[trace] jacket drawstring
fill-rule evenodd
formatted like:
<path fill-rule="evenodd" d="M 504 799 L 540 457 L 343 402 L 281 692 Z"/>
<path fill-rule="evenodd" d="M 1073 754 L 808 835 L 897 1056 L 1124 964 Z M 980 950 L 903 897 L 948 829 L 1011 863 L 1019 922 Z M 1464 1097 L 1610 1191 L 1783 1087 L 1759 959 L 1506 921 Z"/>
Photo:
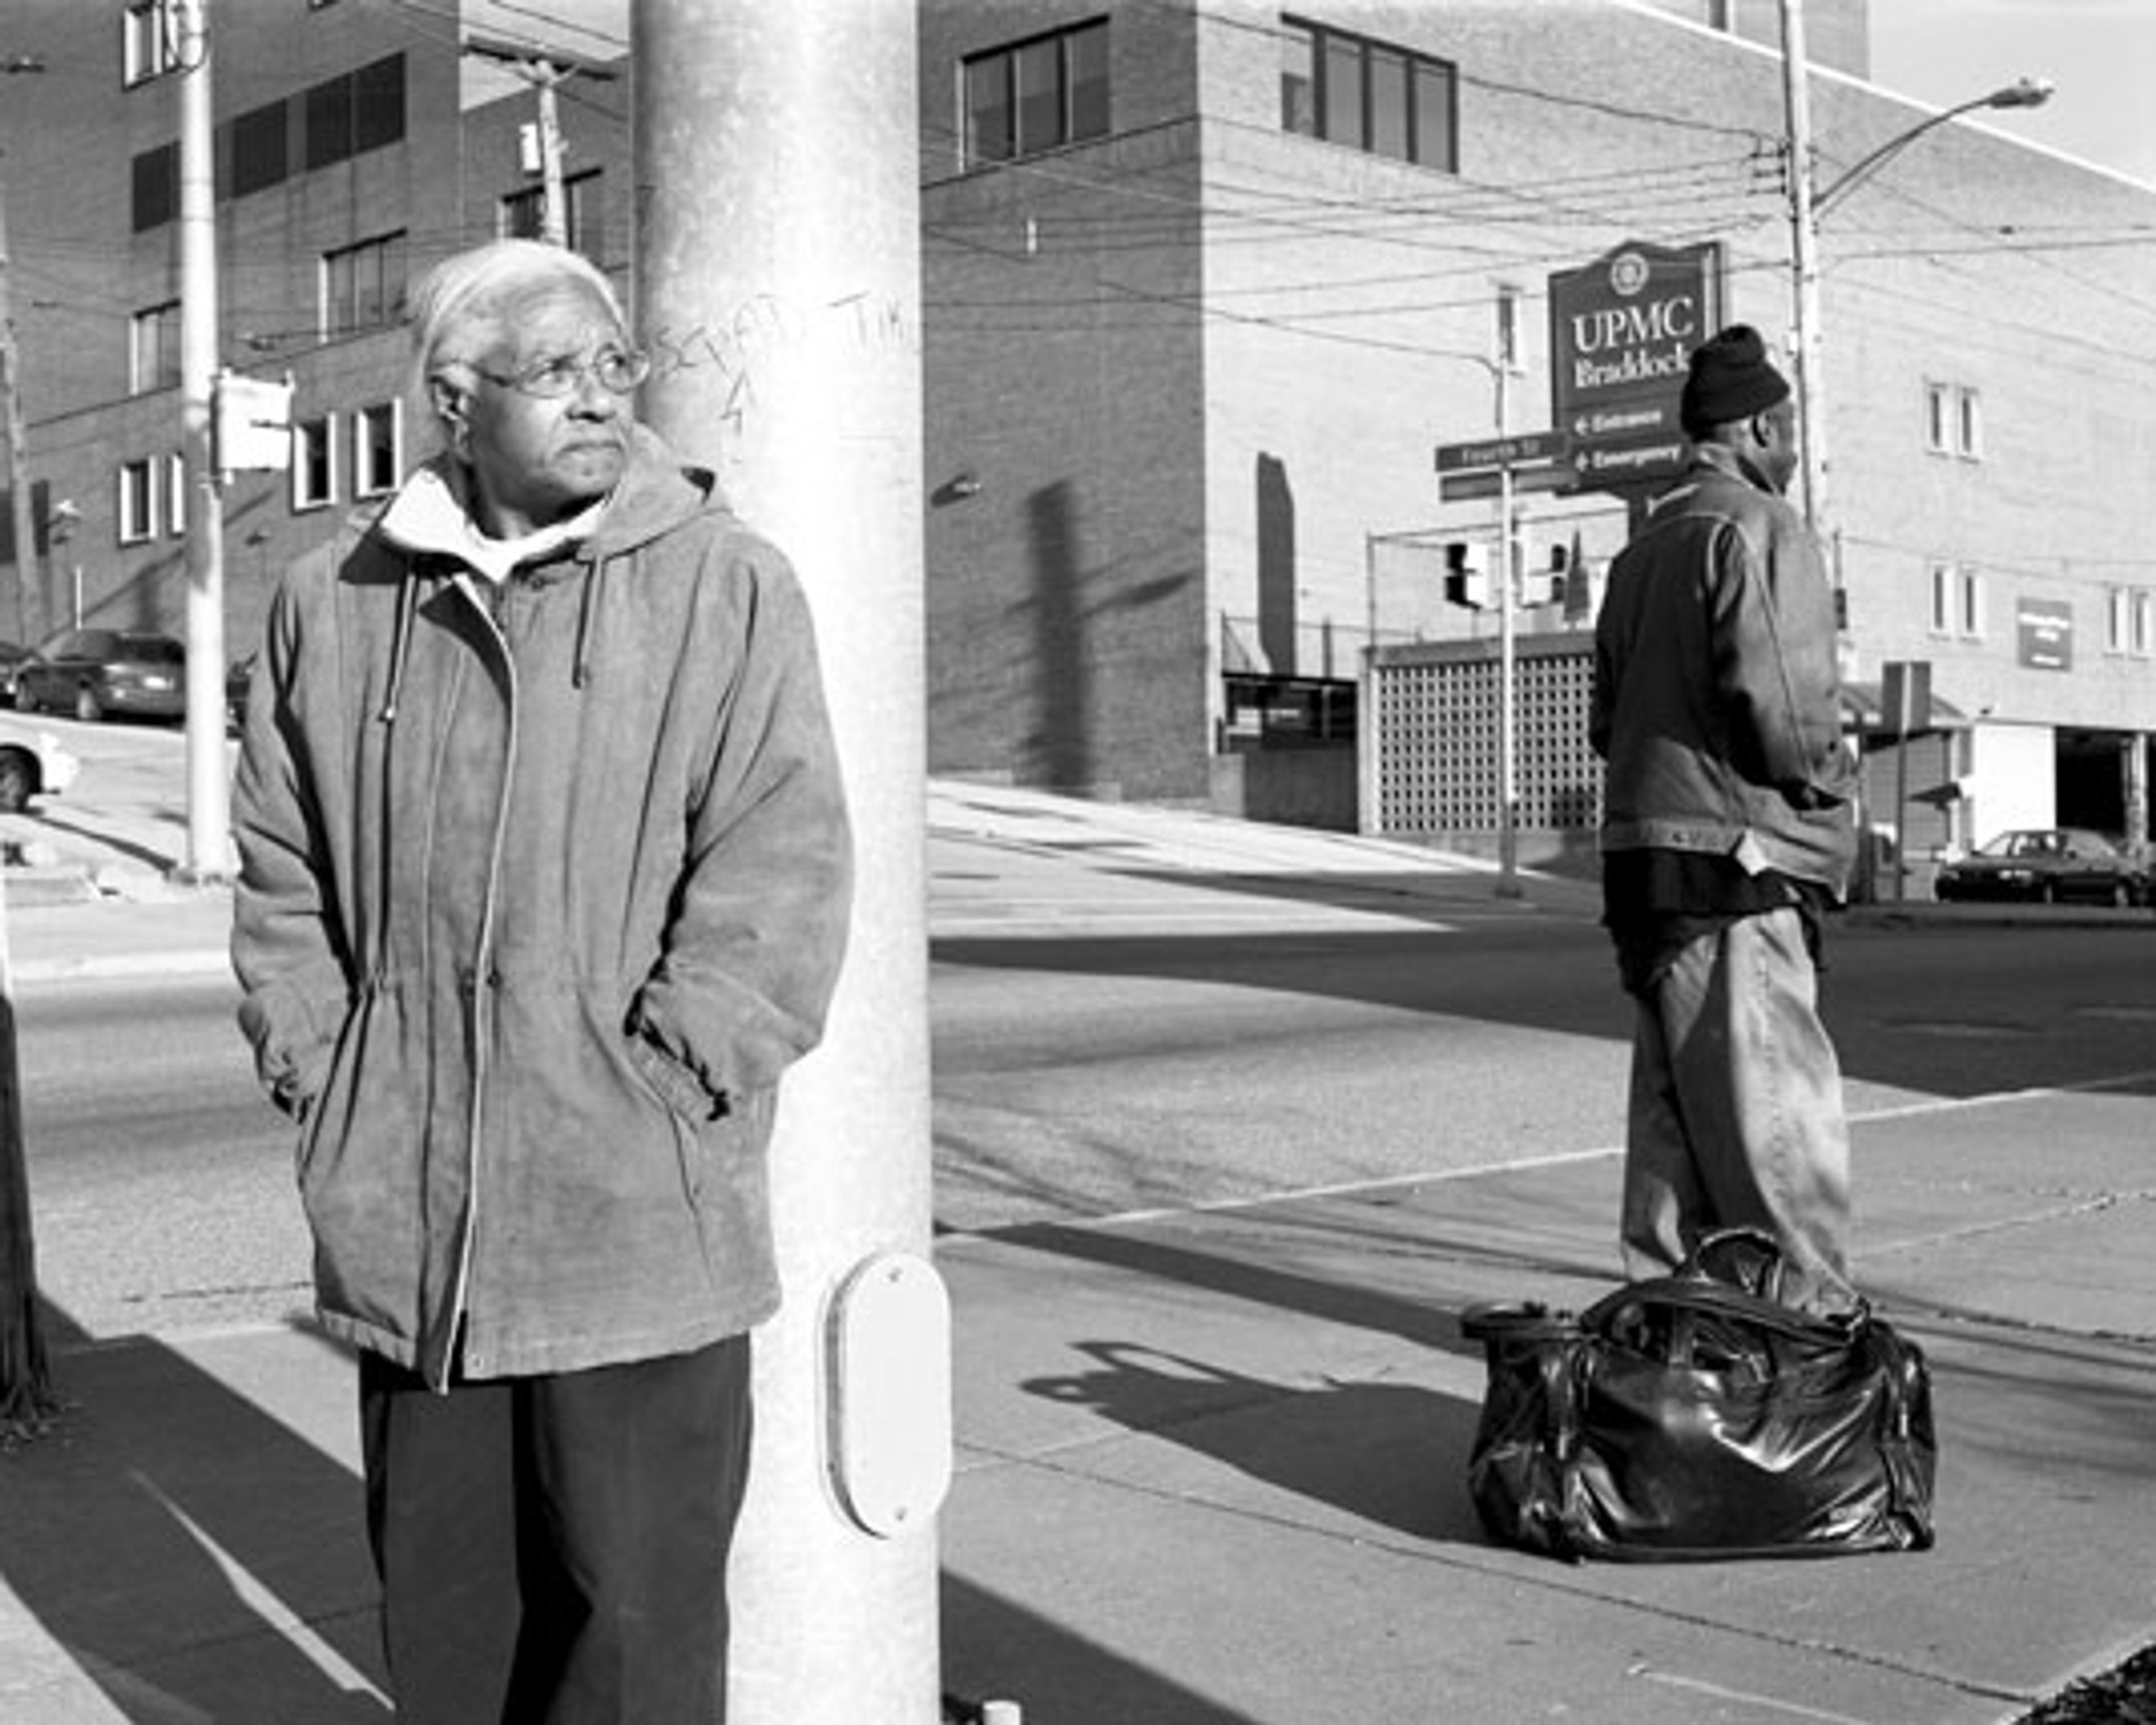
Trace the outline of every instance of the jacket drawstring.
<path fill-rule="evenodd" d="M 377 718 L 383 725 L 393 725 L 397 716 L 398 703 L 406 669 L 418 602 L 418 580 L 415 568 L 408 567 L 401 580 L 398 606 L 395 614 L 384 701 Z"/>
<path fill-rule="evenodd" d="M 603 555 L 594 555 L 584 561 L 584 578 L 581 594 L 572 664 L 572 687 L 582 691 L 588 681 L 592 649 L 601 588 L 608 561 Z"/>

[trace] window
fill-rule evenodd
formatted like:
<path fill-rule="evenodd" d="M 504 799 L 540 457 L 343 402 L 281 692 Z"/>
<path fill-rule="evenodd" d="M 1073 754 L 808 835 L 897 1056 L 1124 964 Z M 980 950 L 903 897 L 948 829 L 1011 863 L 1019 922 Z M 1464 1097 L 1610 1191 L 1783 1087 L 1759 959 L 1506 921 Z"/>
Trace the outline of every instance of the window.
<path fill-rule="evenodd" d="M 291 501 L 294 511 L 303 511 L 332 505 L 336 500 L 336 422 L 331 415 L 296 420 L 292 428 Z"/>
<path fill-rule="evenodd" d="M 569 247 L 594 262 L 603 262 L 604 236 L 601 173 L 596 169 L 568 177 L 563 182 L 567 242 Z M 506 196 L 501 202 L 500 238 L 543 238 L 544 187 L 532 187 Z"/>
<path fill-rule="evenodd" d="M 400 53 L 368 64 L 353 74 L 353 154 L 362 153 L 396 142 L 405 135 L 404 60 Z"/>
<path fill-rule="evenodd" d="M 177 21 L 171 17 L 164 0 L 132 0 L 121 16 L 123 85 L 131 87 L 153 79 L 171 69 L 175 64 L 174 38 Z"/>
<path fill-rule="evenodd" d="M 290 168 L 286 103 L 280 100 L 242 114 L 221 131 L 218 156 L 222 196 L 238 197 L 271 187 L 286 179 Z"/>
<path fill-rule="evenodd" d="M 1925 385 L 1926 447 L 1932 453 L 1979 460 L 1983 454 L 1983 429 L 1980 396 L 1976 390 L 1966 386 L 1930 381 Z"/>
<path fill-rule="evenodd" d="M 172 537 L 184 536 L 187 530 L 187 470 L 183 455 L 176 453 L 167 455 L 164 464 L 164 480 L 166 493 L 166 531 Z"/>
<path fill-rule="evenodd" d="M 326 254 L 322 263 L 320 331 L 324 340 L 388 326 L 403 316 L 405 298 L 405 236 L 401 231 Z"/>
<path fill-rule="evenodd" d="M 1980 571 L 1972 566 L 1941 561 L 1931 564 L 1931 631 L 1935 634 L 1979 639 L 1984 634 L 1984 586 Z"/>
<path fill-rule="evenodd" d="M 130 392 L 137 394 L 178 386 L 181 380 L 181 332 L 179 301 L 172 300 L 135 314 L 131 320 Z"/>
<path fill-rule="evenodd" d="M 393 491 L 402 473 L 401 415 L 398 403 L 393 401 L 364 407 L 353 414 L 353 495 L 358 498 Z"/>
<path fill-rule="evenodd" d="M 1456 169 L 1456 69 L 1449 63 L 1313 23 L 1291 18 L 1283 20 L 1282 129 L 1395 159 L 1452 171 Z"/>
<path fill-rule="evenodd" d="M 1107 22 L 1099 19 L 968 59 L 962 64 L 965 162 L 968 167 L 1030 156 L 1107 134 L 1109 128 Z"/>
<path fill-rule="evenodd" d="M 303 161 L 308 169 L 327 167 L 402 138 L 405 131 L 404 63 L 401 53 L 311 87 L 301 98 L 305 133 Z"/>
<path fill-rule="evenodd" d="M 116 513 L 119 542 L 123 545 L 141 543 L 152 537 L 155 529 L 156 464 L 149 458 L 124 463 L 118 472 Z"/>
<path fill-rule="evenodd" d="M 2116 586 L 2107 593 L 2107 650 L 2146 659 L 2156 654 L 2156 592 Z"/>
<path fill-rule="evenodd" d="M 176 141 L 135 156 L 131 166 L 131 214 L 133 232 L 147 232 L 174 219 L 177 210 L 178 185 L 178 153 Z"/>

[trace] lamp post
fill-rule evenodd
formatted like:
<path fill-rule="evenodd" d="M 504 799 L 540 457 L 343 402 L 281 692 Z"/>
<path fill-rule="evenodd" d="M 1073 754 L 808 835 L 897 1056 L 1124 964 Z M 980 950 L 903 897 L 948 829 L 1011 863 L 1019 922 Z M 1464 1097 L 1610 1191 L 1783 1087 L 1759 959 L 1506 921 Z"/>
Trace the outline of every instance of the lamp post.
<path fill-rule="evenodd" d="M 1820 331 L 1817 221 L 1821 214 L 1927 132 L 1975 109 L 2034 108 L 2048 101 L 2056 87 L 2047 80 L 2026 78 L 1949 107 L 1885 141 L 1820 191 L 1814 187 L 1803 0 L 1779 0 L 1789 171 L 1796 393 L 1799 405 L 1803 498 L 1806 521 L 1817 537 L 1826 538 L 1825 394 L 1820 358 Z"/>

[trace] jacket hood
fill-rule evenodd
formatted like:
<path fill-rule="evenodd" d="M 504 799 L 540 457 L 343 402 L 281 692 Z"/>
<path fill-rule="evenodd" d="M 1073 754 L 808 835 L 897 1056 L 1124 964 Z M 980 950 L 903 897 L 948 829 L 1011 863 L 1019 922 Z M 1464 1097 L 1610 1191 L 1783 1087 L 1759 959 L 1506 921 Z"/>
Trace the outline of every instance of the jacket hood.
<path fill-rule="evenodd" d="M 649 428 L 633 424 L 622 477 L 587 532 L 565 532 L 563 542 L 580 542 L 586 560 L 603 560 L 635 551 L 707 510 L 731 515 L 711 470 L 683 464 Z M 467 469 L 446 452 L 435 456 L 410 475 L 386 504 L 376 504 L 355 512 L 351 523 L 357 533 L 377 532 L 408 553 L 446 557 L 473 564 L 475 535 L 469 510 Z"/>

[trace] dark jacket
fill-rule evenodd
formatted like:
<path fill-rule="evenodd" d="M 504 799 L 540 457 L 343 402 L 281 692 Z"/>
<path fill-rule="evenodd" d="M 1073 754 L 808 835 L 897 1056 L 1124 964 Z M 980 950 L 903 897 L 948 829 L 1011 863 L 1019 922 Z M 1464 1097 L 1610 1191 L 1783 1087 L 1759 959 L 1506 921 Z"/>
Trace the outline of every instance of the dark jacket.
<path fill-rule="evenodd" d="M 473 1378 L 567 1370 L 682 1351 L 752 1326 L 778 1305 L 764 1157 L 779 1073 L 817 1042 L 844 944 L 851 847 L 807 608 L 789 567 L 643 431 L 627 471 L 588 541 L 495 588 L 441 549 L 395 542 L 374 513 L 291 571 L 272 603 L 234 788 L 240 865 L 233 944 L 244 1027 L 271 1096 L 302 1121 L 299 1179 L 316 1244 L 317 1300 L 329 1330 L 445 1383 L 456 1351 Z"/>
<path fill-rule="evenodd" d="M 1598 625 L 1589 739 L 1607 763 L 1601 844 L 1604 851 L 1661 849 L 1732 857 L 1750 874 L 1772 870 L 1845 895 L 1854 855 L 1855 764 L 1842 742 L 1833 593 L 1815 541 L 1797 512 L 1725 447 L 1699 445 L 1686 478 L 1655 503 L 1645 523 L 1613 563 Z"/>

